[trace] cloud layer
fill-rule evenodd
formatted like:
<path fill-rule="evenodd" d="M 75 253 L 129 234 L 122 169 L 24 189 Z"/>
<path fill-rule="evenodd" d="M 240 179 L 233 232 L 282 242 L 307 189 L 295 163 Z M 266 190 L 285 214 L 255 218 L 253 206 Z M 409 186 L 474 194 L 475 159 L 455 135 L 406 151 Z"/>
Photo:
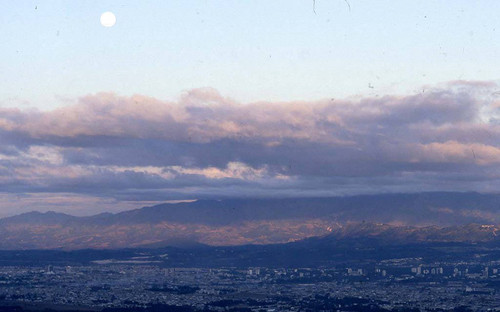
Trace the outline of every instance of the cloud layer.
<path fill-rule="evenodd" d="M 363 193 L 445 190 L 493 192 L 500 190 L 500 102 L 495 96 L 498 85 L 488 82 L 459 82 L 426 88 L 418 95 L 346 99 L 328 99 L 310 102 L 264 102 L 243 104 L 224 97 L 212 89 L 198 89 L 187 92 L 176 102 L 168 102 L 144 96 L 123 97 L 107 92 L 80 98 L 77 104 L 50 111 L 24 110 L 0 107 L 0 191 L 8 207 L 22 207 L 22 198 L 28 194 L 60 194 L 118 201 L 159 201 L 171 199 L 231 196 L 316 196 Z"/>

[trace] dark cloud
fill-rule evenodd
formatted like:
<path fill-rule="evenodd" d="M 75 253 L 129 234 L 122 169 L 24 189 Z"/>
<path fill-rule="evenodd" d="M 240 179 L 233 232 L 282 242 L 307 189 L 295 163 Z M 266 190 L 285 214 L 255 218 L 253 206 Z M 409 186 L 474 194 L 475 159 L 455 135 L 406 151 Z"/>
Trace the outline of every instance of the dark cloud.
<path fill-rule="evenodd" d="M 82 97 L 76 105 L 45 112 L 40 111 L 0 108 L 0 184 L 3 194 L 76 194 L 121 200 L 160 200 L 186 198 L 232 196 L 277 196 L 318 195 L 435 190 L 471 190 L 489 192 L 500 189 L 500 124 L 500 104 L 489 95 L 498 87 L 492 82 L 453 82 L 442 86 L 427 87 L 424 93 L 408 96 L 390 96 L 345 100 L 323 100 L 311 102 L 265 102 L 242 104 L 222 96 L 214 89 L 198 89 L 187 92 L 175 103 L 142 96 L 125 97 L 104 93 Z"/>

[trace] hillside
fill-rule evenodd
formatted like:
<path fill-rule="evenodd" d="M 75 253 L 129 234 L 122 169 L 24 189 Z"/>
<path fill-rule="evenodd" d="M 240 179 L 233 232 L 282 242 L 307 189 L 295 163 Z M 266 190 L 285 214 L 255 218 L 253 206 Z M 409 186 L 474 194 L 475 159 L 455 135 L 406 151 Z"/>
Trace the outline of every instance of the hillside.
<path fill-rule="evenodd" d="M 485 225 L 500 224 L 500 195 L 471 193 L 423 193 L 419 194 L 395 194 L 324 198 L 270 199 L 240 199 L 206 200 L 173 204 L 164 204 L 127 211 L 115 214 L 107 213 L 86 217 L 77 217 L 55 212 L 31 212 L 7 218 L 0 219 L 0 249 L 46 249 L 117 248 L 191 244 L 222 245 L 271 244 L 291 242 L 311 237 L 330 235 L 334 239 L 378 236 L 380 239 L 404 242 L 423 241 L 461 241 L 474 240 L 483 241 L 494 237 L 496 228 Z"/>

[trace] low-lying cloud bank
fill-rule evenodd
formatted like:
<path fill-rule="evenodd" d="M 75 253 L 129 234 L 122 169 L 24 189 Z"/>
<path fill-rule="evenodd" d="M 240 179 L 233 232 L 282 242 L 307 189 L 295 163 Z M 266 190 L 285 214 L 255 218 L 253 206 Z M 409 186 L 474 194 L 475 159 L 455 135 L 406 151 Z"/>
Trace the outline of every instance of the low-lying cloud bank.
<path fill-rule="evenodd" d="M 123 97 L 105 92 L 80 98 L 77 104 L 50 111 L 22 110 L 15 108 L 0 108 L 0 192 L 9 202 L 4 206 L 21 207 L 25 194 L 72 194 L 76 196 L 113 199 L 119 201 L 159 201 L 169 199 L 230 196 L 318 196 L 342 194 L 444 190 L 496 192 L 500 189 L 500 97 L 496 97 L 498 85 L 492 82 L 458 82 L 427 88 L 417 95 L 348 99 L 328 99 L 320 101 L 239 103 L 224 97 L 212 89 L 198 89 L 187 92 L 176 102 L 168 102 L 144 96 Z"/>

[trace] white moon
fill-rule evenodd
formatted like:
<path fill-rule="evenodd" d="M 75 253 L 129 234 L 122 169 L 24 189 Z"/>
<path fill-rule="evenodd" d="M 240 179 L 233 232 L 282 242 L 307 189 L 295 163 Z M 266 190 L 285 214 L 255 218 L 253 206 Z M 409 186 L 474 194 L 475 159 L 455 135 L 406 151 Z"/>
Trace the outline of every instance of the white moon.
<path fill-rule="evenodd" d="M 100 23 L 105 27 L 110 27 L 114 26 L 116 22 L 116 18 L 114 14 L 111 12 L 106 12 L 102 14 L 100 18 Z"/>

